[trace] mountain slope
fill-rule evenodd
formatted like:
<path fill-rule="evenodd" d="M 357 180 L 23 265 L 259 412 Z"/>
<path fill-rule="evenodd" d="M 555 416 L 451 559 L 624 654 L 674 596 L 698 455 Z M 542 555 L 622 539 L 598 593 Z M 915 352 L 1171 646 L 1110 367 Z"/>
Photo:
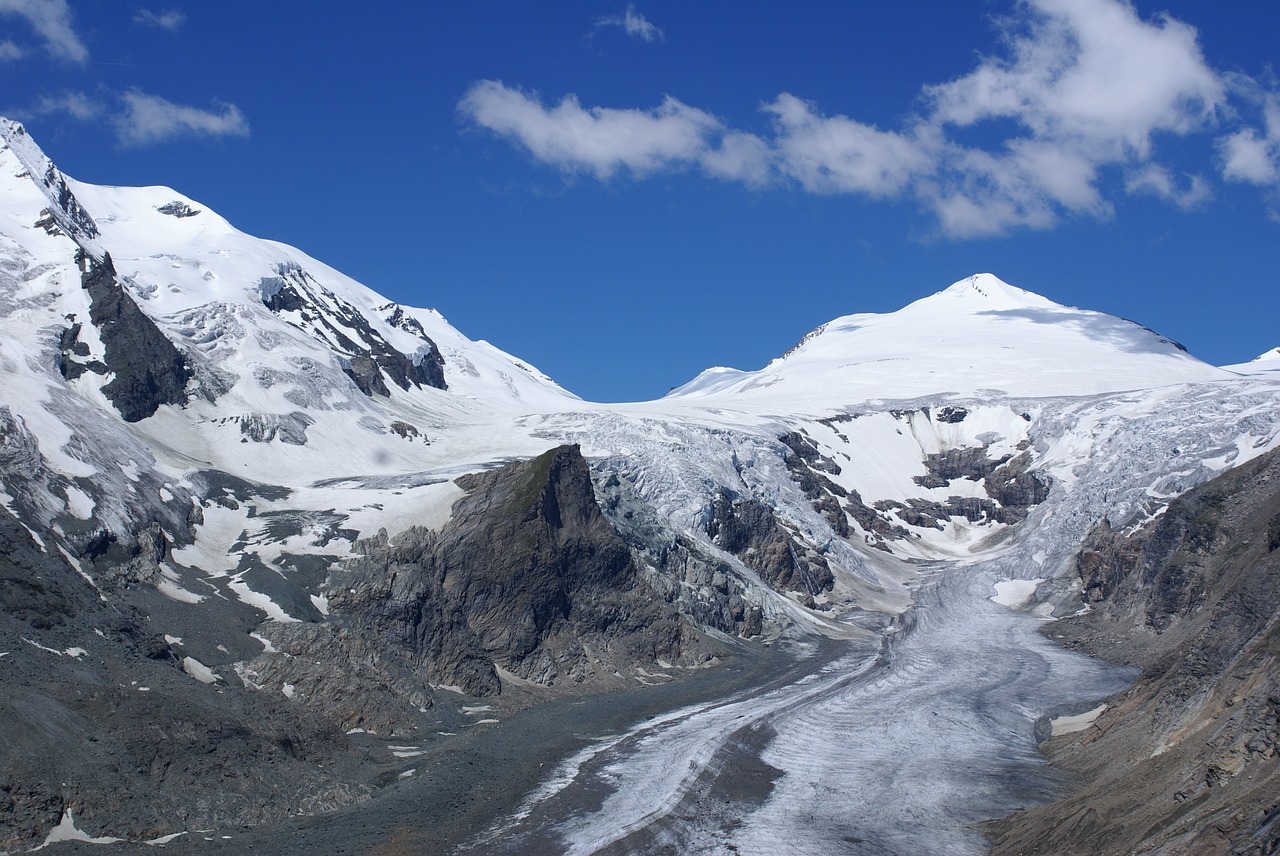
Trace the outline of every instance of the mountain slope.
<path fill-rule="evenodd" d="M 1280 843 L 1276 812 L 1280 802 L 1280 673 L 1274 665 L 1280 634 L 1275 618 L 1280 601 L 1280 456 L 1273 452 L 1178 498 L 1158 521 L 1133 534 L 1114 531 L 1105 523 L 1090 537 L 1077 563 L 1090 613 L 1055 624 L 1052 635 L 1096 655 L 1141 667 L 1142 675 L 1130 689 L 1109 700 L 1098 715 L 1073 732 L 1053 737 L 1047 745 L 1053 762 L 1085 779 L 1080 794 L 995 824 L 996 854 L 1051 852 L 1065 854 L 1264 853 Z"/>
<path fill-rule="evenodd" d="M 1063 306 L 1003 282 L 991 274 L 977 274 L 889 315 L 860 314 L 841 317 L 815 330 L 787 354 L 755 373 L 713 368 L 668 394 L 669 399 L 771 403 L 790 412 L 835 400 L 843 404 L 924 396 L 1038 397 L 1091 394 L 1227 378 L 1229 374 L 1192 358 L 1182 347 L 1137 324 L 1100 313 Z"/>

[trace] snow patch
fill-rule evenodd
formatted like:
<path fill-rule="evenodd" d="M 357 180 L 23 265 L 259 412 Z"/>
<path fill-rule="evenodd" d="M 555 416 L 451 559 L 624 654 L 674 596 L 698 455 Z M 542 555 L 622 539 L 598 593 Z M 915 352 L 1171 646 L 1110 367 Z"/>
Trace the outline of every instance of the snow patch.
<path fill-rule="evenodd" d="M 182 664 L 184 671 L 192 677 L 201 682 L 207 684 L 212 684 L 222 680 L 220 676 L 214 672 L 211 668 L 205 665 L 191 656 L 187 656 L 183 659 Z"/>
<path fill-rule="evenodd" d="M 263 653 L 280 653 L 279 649 L 277 649 L 269 639 L 255 631 L 249 634 L 249 636 L 263 645 Z"/>
<path fill-rule="evenodd" d="M 1093 724 L 1109 706 L 1104 703 L 1091 710 L 1075 715 L 1056 717 L 1050 720 L 1051 736 L 1059 736 L 1085 730 Z"/>
<path fill-rule="evenodd" d="M 1038 585 L 1045 581 L 1042 577 L 1030 580 L 1013 579 L 997 582 L 994 586 L 996 594 L 988 598 L 996 603 L 1014 609 L 1019 608 L 1027 604 L 1034 595 Z"/>
<path fill-rule="evenodd" d="M 95 837 L 89 835 L 76 827 L 71 809 L 67 807 L 58 825 L 51 830 L 43 843 L 33 850 L 39 850 L 56 843 L 71 841 L 94 844 L 115 844 L 125 840 L 121 838 L 105 836 Z"/>
<path fill-rule="evenodd" d="M 65 490 L 68 512 L 79 519 L 88 520 L 92 518 L 96 503 L 88 494 L 73 485 L 68 485 Z"/>

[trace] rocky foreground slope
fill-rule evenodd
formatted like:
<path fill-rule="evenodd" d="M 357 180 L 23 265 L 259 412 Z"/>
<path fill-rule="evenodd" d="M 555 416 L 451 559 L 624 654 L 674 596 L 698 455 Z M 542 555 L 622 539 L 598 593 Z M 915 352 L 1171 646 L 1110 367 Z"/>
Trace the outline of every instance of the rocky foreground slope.
<path fill-rule="evenodd" d="M 1132 688 L 1105 701 L 1106 708 L 1079 731 L 1049 738 L 1044 749 L 1056 767 L 1071 774 L 1080 790 L 1068 799 L 1018 814 L 991 826 L 996 854 L 1266 854 L 1280 846 L 1280 536 L 1280 455 L 1275 452 L 1223 475 L 1175 500 L 1163 515 L 1137 531 L 1116 531 L 1105 520 L 1084 545 L 1076 563 L 1088 613 L 1051 624 L 1048 634 L 1074 648 L 1143 670 Z"/>

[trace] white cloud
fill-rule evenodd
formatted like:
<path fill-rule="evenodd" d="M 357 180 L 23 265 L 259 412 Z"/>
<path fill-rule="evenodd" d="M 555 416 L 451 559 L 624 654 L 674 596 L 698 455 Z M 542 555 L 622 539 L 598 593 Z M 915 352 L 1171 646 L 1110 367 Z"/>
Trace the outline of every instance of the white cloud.
<path fill-rule="evenodd" d="M 1276 180 L 1277 174 L 1275 141 L 1259 135 L 1256 130 L 1251 128 L 1242 130 L 1224 138 L 1219 142 L 1223 158 L 1223 174 L 1228 179 L 1259 184 L 1270 184 Z"/>
<path fill-rule="evenodd" d="M 637 11 L 634 4 L 628 4 L 624 14 L 620 16 L 608 16 L 597 19 L 596 24 L 597 28 L 609 26 L 617 26 L 623 28 L 628 35 L 651 43 L 664 38 L 663 31 L 646 19 L 644 15 Z"/>
<path fill-rule="evenodd" d="M 1128 192 L 1135 194 L 1150 194 L 1169 202 L 1184 210 L 1191 210 L 1201 206 L 1211 198 L 1212 192 L 1208 183 L 1201 175 L 1186 175 L 1186 187 L 1179 188 L 1176 181 L 1168 169 L 1158 164 L 1150 163 L 1128 177 L 1125 187 Z"/>
<path fill-rule="evenodd" d="M 1154 22 L 1143 21 L 1124 0 L 1030 0 L 1022 31 L 1008 34 L 1010 59 L 984 57 L 976 70 L 958 80 L 926 88 L 935 123 L 968 126 L 987 119 L 1013 119 L 1037 139 L 1049 139 L 1090 149 L 1097 158 L 1120 159 L 1130 155 L 1144 157 L 1149 153 L 1151 135 L 1158 131 L 1185 133 L 1202 128 L 1226 98 L 1226 87 L 1221 77 L 1205 64 L 1193 27 L 1167 17 Z"/>
<path fill-rule="evenodd" d="M 26 51 L 10 40 L 6 39 L 0 42 L 0 62 L 14 61 L 22 58 L 26 56 Z"/>
<path fill-rule="evenodd" d="M 144 26 L 176 32 L 186 21 L 186 14 L 178 10 L 167 10 L 159 12 L 148 9 L 139 9 L 132 19 L 135 25 Z"/>
<path fill-rule="evenodd" d="M 712 174 L 751 182 L 765 173 L 761 148 L 750 135 L 728 132 L 720 119 L 668 96 L 659 107 L 651 110 L 600 108 L 583 108 L 573 94 L 565 97 L 556 106 L 546 107 L 538 98 L 494 81 L 482 81 L 473 85 L 459 102 L 459 110 L 477 124 L 520 143 L 538 160 L 570 169 L 589 171 L 602 180 L 623 169 L 640 176 L 667 169 L 700 165 Z"/>
<path fill-rule="evenodd" d="M 916 187 L 919 197 L 937 212 L 944 234 L 954 237 L 999 234 L 1015 227 L 1050 228 L 1066 213 L 1107 217 L 1114 211 L 1097 186 L 1105 167 L 1131 167 L 1128 192 L 1152 193 L 1183 208 L 1201 203 L 1210 192 L 1202 177 L 1191 178 L 1187 189 L 1177 190 L 1167 170 L 1149 161 L 1156 133 L 1186 134 L 1210 128 L 1228 93 L 1223 78 L 1205 63 L 1192 27 L 1168 17 L 1146 22 L 1123 0 L 1029 0 L 1020 30 L 1007 32 L 1008 57 L 982 59 L 975 70 L 956 80 L 924 89 L 928 109 L 924 120 L 946 136 L 954 128 L 981 128 L 983 122 L 1012 121 L 1020 131 L 979 152 L 950 148 L 939 161 L 940 180 Z"/>
<path fill-rule="evenodd" d="M 1222 161 L 1221 166 L 1224 177 L 1230 180 L 1263 185 L 1280 183 L 1280 98 L 1274 95 L 1261 96 L 1265 129 L 1261 134 L 1256 128 L 1246 128 L 1218 140 Z"/>
<path fill-rule="evenodd" d="M 809 191 L 835 193 L 861 193 L 874 197 L 888 197 L 900 194 L 916 175 L 930 170 L 930 154 L 918 139 L 891 132 L 886 132 L 842 116 L 827 117 L 819 115 L 811 105 L 785 92 L 762 109 L 776 117 L 776 136 L 774 142 L 779 170 Z"/>
<path fill-rule="evenodd" d="M 118 140 L 122 145 L 137 146 L 157 143 L 184 136 L 218 137 L 223 136 L 249 136 L 249 126 L 241 111 L 233 104 L 220 104 L 218 110 L 210 111 L 190 106 L 176 104 L 158 96 L 132 90 L 121 95 L 125 111 L 113 119 Z"/>
<path fill-rule="evenodd" d="M 1018 0 L 1013 17 L 1005 21 L 1000 55 L 980 57 L 970 73 L 923 89 L 918 109 L 896 129 L 885 129 L 844 115 L 823 115 L 816 105 L 785 92 L 761 107 L 771 124 L 764 134 L 731 128 L 715 116 L 669 97 L 654 111 L 585 107 L 571 94 L 554 107 L 491 80 L 473 85 L 458 107 L 476 124 L 524 146 L 535 158 L 567 169 L 584 170 L 604 181 L 623 168 L 638 176 L 695 165 L 709 175 L 756 185 L 794 185 L 808 192 L 860 194 L 875 199 L 911 199 L 935 216 L 942 235 L 959 238 L 999 235 L 1018 228 L 1047 229 L 1068 217 L 1111 218 L 1118 193 L 1152 195 L 1184 210 L 1201 205 L 1213 195 L 1209 181 L 1193 171 L 1177 177 L 1154 156 L 1161 136 L 1217 133 L 1222 175 L 1229 179 L 1265 184 L 1280 182 L 1280 103 L 1273 94 L 1265 98 L 1265 130 L 1245 129 L 1223 135 L 1222 124 L 1239 123 L 1232 99 L 1240 97 L 1243 77 L 1230 78 L 1207 65 L 1193 27 L 1166 15 L 1144 20 L 1128 0 Z M 625 17 L 598 22 L 625 27 Z"/>
<path fill-rule="evenodd" d="M 0 0 L 0 15 L 13 15 L 24 19 L 41 38 L 48 53 L 55 58 L 80 63 L 87 61 L 89 52 L 71 27 L 71 12 L 65 0 Z"/>
<path fill-rule="evenodd" d="M 65 114 L 81 121 L 91 121 L 101 117 L 107 110 L 101 102 L 82 92 L 67 91 L 55 96 L 42 96 L 35 106 L 28 111 L 36 115 Z"/>

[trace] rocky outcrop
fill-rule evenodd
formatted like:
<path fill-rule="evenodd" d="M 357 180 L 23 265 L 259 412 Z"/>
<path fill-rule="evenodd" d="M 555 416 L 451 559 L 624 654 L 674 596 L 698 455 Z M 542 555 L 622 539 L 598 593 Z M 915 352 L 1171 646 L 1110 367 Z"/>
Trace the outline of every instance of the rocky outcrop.
<path fill-rule="evenodd" d="M 1092 534 L 1076 560 L 1088 614 L 1051 624 L 1047 632 L 1075 649 L 1139 667 L 1142 675 L 1130 689 L 1107 701 L 1108 709 L 1085 731 L 1053 738 L 1044 747 L 1053 764 L 1074 777 L 1081 789 L 1066 800 L 1005 818 L 990 827 L 996 854 L 1264 854 L 1280 849 L 1280 624 L 1280 539 L 1275 537 L 1280 511 L 1280 453 L 1273 452 L 1177 499 L 1161 516 L 1138 532 L 1115 531 L 1105 520 Z"/>
<path fill-rule="evenodd" d="M 596 479 L 602 510 L 644 567 L 643 574 L 648 585 L 660 599 L 674 607 L 698 626 L 742 638 L 758 637 L 767 630 L 759 595 L 753 596 L 750 583 L 742 578 L 728 563 L 708 549 L 703 543 L 677 531 L 650 506 L 637 496 L 633 488 L 614 471 Z"/>
<path fill-rule="evenodd" d="M 243 442 L 268 443 L 276 439 L 285 444 L 300 446 L 306 445 L 306 431 L 315 421 L 312 417 L 301 411 L 295 411 L 285 414 L 248 414 L 234 418 L 239 424 Z"/>
<path fill-rule="evenodd" d="M 805 544 L 783 525 L 768 506 L 754 499 L 736 501 L 729 493 L 721 492 L 714 501 L 711 520 L 707 523 L 707 533 L 718 547 L 737 556 L 769 586 L 779 592 L 796 591 L 812 596 L 833 589 L 835 579 L 825 558 Z"/>
<path fill-rule="evenodd" d="M 841 469 L 831 458 L 822 456 L 810 439 L 796 432 L 789 432 L 778 439 L 789 449 L 784 460 L 792 478 L 838 536 L 848 538 L 852 531 L 849 524 L 850 519 L 864 530 L 867 544 L 881 550 L 890 550 L 886 541 L 906 539 L 911 534 L 883 513 L 885 508 L 874 509 L 868 506 L 856 490 L 847 490 L 826 476 L 840 474 Z"/>
<path fill-rule="evenodd" d="M 326 598 L 330 618 L 321 626 L 269 625 L 262 630 L 279 652 L 267 652 L 249 664 L 250 680 L 277 687 L 291 684 L 293 696 L 347 726 L 389 731 L 406 728 L 414 710 L 430 706 L 432 685 L 448 685 L 480 697 L 502 692 L 500 672 L 560 691 L 614 685 L 641 671 L 703 662 L 719 650 L 652 587 L 636 565 L 629 548 L 600 511 L 586 462 L 576 446 L 563 446 L 534 459 L 458 479 L 468 494 L 454 505 L 452 519 L 439 533 L 415 527 L 390 540 L 383 536 L 358 543 L 363 556 L 336 572 Z M 317 653 L 322 653 L 325 666 L 313 666 Z"/>
<path fill-rule="evenodd" d="M 82 286 L 90 293 L 90 319 L 97 329 L 105 350 L 104 363 L 114 378 L 101 389 L 127 422 L 135 422 L 153 415 L 161 404 L 184 404 L 187 400 L 186 385 L 191 376 L 191 370 L 182 354 L 140 309 L 119 283 L 109 254 L 100 261 L 82 252 L 78 256 L 82 271 Z"/>
<path fill-rule="evenodd" d="M 155 208 L 158 212 L 181 219 L 195 216 L 202 212 L 198 209 L 194 209 L 178 199 Z"/>
<path fill-rule="evenodd" d="M 290 323 L 312 334 L 344 356 L 343 370 L 365 395 L 391 395 L 386 380 L 403 389 L 426 386 L 443 390 L 448 388 L 444 373 L 444 362 L 438 348 L 416 321 L 402 315 L 388 321 L 415 334 L 422 343 L 415 353 L 408 355 L 392 347 L 357 308 L 314 281 L 307 272 L 292 264 L 277 265 L 277 276 L 263 278 L 259 284 L 263 304 L 273 312 L 290 316 Z"/>

